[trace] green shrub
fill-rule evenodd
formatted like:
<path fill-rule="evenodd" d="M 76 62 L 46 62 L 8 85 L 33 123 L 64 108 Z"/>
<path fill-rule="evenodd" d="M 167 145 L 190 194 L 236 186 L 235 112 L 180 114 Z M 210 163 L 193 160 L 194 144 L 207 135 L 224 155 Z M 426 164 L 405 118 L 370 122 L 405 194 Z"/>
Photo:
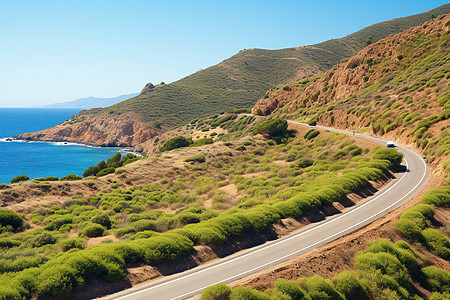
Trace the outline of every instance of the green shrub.
<path fill-rule="evenodd" d="M 396 256 L 385 252 L 372 253 L 357 253 L 355 260 L 355 265 L 356 269 L 363 272 L 375 274 L 378 273 L 386 280 L 391 280 L 388 278 L 391 278 L 401 285 L 406 285 L 408 282 L 409 275 L 404 265 L 398 260 Z"/>
<path fill-rule="evenodd" d="M 92 237 L 96 237 L 103 236 L 105 229 L 102 225 L 94 223 L 89 223 L 83 227 L 79 232 L 80 235 L 92 238 Z"/>
<path fill-rule="evenodd" d="M 306 168 L 313 165 L 314 164 L 314 160 L 311 160 L 313 159 L 303 157 L 297 160 L 290 164 L 290 167 L 293 168 L 299 169 L 300 168 Z"/>
<path fill-rule="evenodd" d="M 308 140 L 314 139 L 314 138 L 320 134 L 320 131 L 312 129 L 308 131 L 304 136 L 305 139 Z"/>
<path fill-rule="evenodd" d="M 445 259 L 450 260 L 450 239 L 447 235 L 443 234 L 436 229 L 428 228 L 424 230 L 423 229 L 422 234 L 425 240 L 426 247 L 436 254 Z"/>
<path fill-rule="evenodd" d="M 315 275 L 315 276 L 300 279 L 301 284 L 305 287 L 312 299 L 315 299 L 319 297 L 327 297 L 323 299 L 329 299 L 344 300 L 344 298 L 334 287 L 331 281 L 323 278 L 319 276 Z"/>
<path fill-rule="evenodd" d="M 303 299 L 307 298 L 307 293 L 299 287 L 298 283 L 294 281 L 292 281 L 280 278 L 275 281 L 274 285 L 276 290 L 280 291 L 282 293 L 291 297 L 291 299 Z"/>
<path fill-rule="evenodd" d="M 438 206 L 449 207 L 450 205 L 450 189 L 442 188 L 436 188 L 438 189 L 434 189 L 430 190 L 424 194 L 421 200 L 422 203 L 431 204 Z"/>
<path fill-rule="evenodd" d="M 112 224 L 110 219 L 108 215 L 106 213 L 100 212 L 93 216 L 90 221 L 93 223 L 96 223 L 101 225 L 107 228 L 107 229 L 111 229 Z"/>
<path fill-rule="evenodd" d="M 369 299 L 366 292 L 359 281 L 359 280 L 355 274 L 349 271 L 344 271 L 332 278 L 332 281 L 337 290 L 344 295 L 346 299 L 350 300 Z"/>
<path fill-rule="evenodd" d="M 206 157 L 202 154 L 198 155 L 197 155 L 193 157 L 186 158 L 185 161 L 186 162 L 195 162 L 202 163 L 206 162 Z"/>
<path fill-rule="evenodd" d="M 29 242 L 30 245 L 35 248 L 50 244 L 55 244 L 56 240 L 56 239 L 51 233 L 47 232 L 43 232 L 34 236 Z"/>
<path fill-rule="evenodd" d="M 77 180 L 81 180 L 82 178 L 83 177 L 74 174 L 70 174 L 65 176 L 64 176 L 59 179 L 61 181 Z"/>
<path fill-rule="evenodd" d="M 28 181 L 29 179 L 30 178 L 26 175 L 19 175 L 11 179 L 10 183 L 13 184 L 13 183 L 17 183 L 23 181 Z"/>
<path fill-rule="evenodd" d="M 396 169 L 398 169 L 402 161 L 403 157 L 403 155 L 395 149 L 379 148 L 375 149 L 375 152 L 373 156 L 374 159 L 378 159 L 387 160 L 391 163 L 391 168 Z"/>
<path fill-rule="evenodd" d="M 201 297 L 202 300 L 226 300 L 230 299 L 231 290 L 226 284 L 222 283 L 219 283 L 208 287 L 202 292 Z"/>
<path fill-rule="evenodd" d="M 73 224 L 74 220 L 73 216 L 69 215 L 64 215 L 54 214 L 45 219 L 44 223 L 45 223 L 44 229 L 49 231 L 58 230 L 64 225 L 67 224 Z"/>
<path fill-rule="evenodd" d="M 253 131 L 254 134 L 261 134 L 266 135 L 271 137 L 278 136 L 279 136 L 286 132 L 287 128 L 288 128 L 287 121 L 283 119 L 277 118 L 273 118 L 275 119 L 269 120 L 255 127 Z"/>
<path fill-rule="evenodd" d="M 270 297 L 262 292 L 246 287 L 241 286 L 237 286 L 239 287 L 234 288 L 230 296 L 230 300 L 268 300 L 271 298 Z"/>
<path fill-rule="evenodd" d="M 183 147 L 187 147 L 191 144 L 193 143 L 191 139 L 186 138 L 182 136 L 177 136 L 173 138 L 164 143 L 162 147 L 160 149 L 161 152 L 168 151 L 179 148 Z"/>
<path fill-rule="evenodd" d="M 251 113 L 251 109 L 249 108 L 234 108 L 232 112 L 235 114 L 249 114 Z"/>
<path fill-rule="evenodd" d="M 422 230 L 414 221 L 409 220 L 405 218 L 401 218 L 395 223 L 394 228 L 407 239 L 411 241 L 423 241 Z"/>
<path fill-rule="evenodd" d="M 0 249 L 3 248 L 10 248 L 15 247 L 20 245 L 21 243 L 20 241 L 14 240 L 7 238 L 2 237 L 1 239 L 0 237 Z"/>
<path fill-rule="evenodd" d="M 426 278 L 426 282 L 431 291 L 441 292 L 446 293 L 450 293 L 450 273 L 444 270 L 434 266 L 427 266 L 429 267 L 422 268 L 422 272 L 423 272 Z"/>
<path fill-rule="evenodd" d="M 94 176 L 99 172 L 99 170 L 98 166 L 89 166 L 83 173 L 82 175 L 83 177 Z"/>
<path fill-rule="evenodd" d="M 101 177 L 106 175 L 111 174 L 115 172 L 115 168 L 113 167 L 109 167 L 104 169 L 103 169 L 99 171 L 96 175 L 96 177 Z"/>
<path fill-rule="evenodd" d="M 84 240 L 80 238 L 74 237 L 72 238 L 66 239 L 61 241 L 60 244 L 61 247 L 63 251 L 67 251 L 71 249 L 83 249 L 84 244 Z"/>
<path fill-rule="evenodd" d="M 60 179 L 58 177 L 50 176 L 46 177 L 45 176 L 45 181 L 57 181 Z"/>
<path fill-rule="evenodd" d="M 11 210 L 0 209 L 0 232 L 4 230 L 7 231 L 16 231 L 20 229 L 22 227 L 23 223 L 23 219 L 22 217 Z"/>
<path fill-rule="evenodd" d="M 69 296 L 81 283 L 79 279 L 76 275 L 76 270 L 66 265 L 53 265 L 44 269 L 40 274 L 37 281 L 38 283 L 37 289 L 37 293 L 40 297 L 50 299 L 50 298 L 59 297 Z"/>

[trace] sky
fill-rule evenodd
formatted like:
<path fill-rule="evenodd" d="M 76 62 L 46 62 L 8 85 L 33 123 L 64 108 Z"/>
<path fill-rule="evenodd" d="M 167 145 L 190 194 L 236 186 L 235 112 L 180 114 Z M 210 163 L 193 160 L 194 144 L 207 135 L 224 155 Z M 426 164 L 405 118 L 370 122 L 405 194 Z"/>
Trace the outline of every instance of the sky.
<path fill-rule="evenodd" d="M 197 71 L 218 63 L 243 49 L 253 48 L 276 49 L 314 44 L 333 38 L 340 38 L 372 24 L 386 20 L 424 12 L 449 2 L 432 0 L 322 1 L 282 1 L 244 1 L 173 1 L 113 0 L 41 1 L 0 0 L 0 107 L 32 107 L 86 97 L 112 97 L 140 91 L 148 81 L 156 84 L 161 82 L 170 83 Z"/>

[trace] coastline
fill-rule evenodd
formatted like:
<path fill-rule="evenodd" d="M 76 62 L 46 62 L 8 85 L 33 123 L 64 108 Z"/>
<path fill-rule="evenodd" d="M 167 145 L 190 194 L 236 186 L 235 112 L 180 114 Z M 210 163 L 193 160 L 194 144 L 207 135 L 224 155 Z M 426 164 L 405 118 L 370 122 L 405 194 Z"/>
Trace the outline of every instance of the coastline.
<path fill-rule="evenodd" d="M 147 156 L 145 152 L 140 152 L 135 150 L 134 147 L 128 146 L 113 146 L 99 145 L 69 141 L 59 140 L 61 141 L 51 141 L 53 140 L 46 141 L 42 140 L 24 139 L 17 138 L 18 135 L 12 137 L 0 138 L 0 142 L 9 143 L 44 143 L 51 144 L 57 146 L 80 146 L 100 149 L 103 148 L 107 148 L 111 149 L 115 148 L 119 149 L 118 152 L 125 153 L 131 153 L 137 156 L 143 157 Z"/>

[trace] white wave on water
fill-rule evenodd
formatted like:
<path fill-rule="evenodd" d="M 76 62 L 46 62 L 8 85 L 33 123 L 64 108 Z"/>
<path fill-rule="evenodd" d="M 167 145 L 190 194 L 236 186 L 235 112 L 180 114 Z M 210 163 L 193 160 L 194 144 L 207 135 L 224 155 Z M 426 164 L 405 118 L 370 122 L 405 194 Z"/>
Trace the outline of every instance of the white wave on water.
<path fill-rule="evenodd" d="M 5 138 L 0 138 L 0 142 L 11 143 L 45 143 L 57 146 L 79 146 L 93 148 L 100 149 L 109 148 L 111 149 L 116 148 L 118 152 L 125 153 L 131 153 L 138 156 L 143 156 L 143 154 L 138 152 L 134 152 L 132 148 L 126 147 L 107 147 L 95 146 L 86 144 L 71 142 L 57 142 L 39 141 L 25 140 L 15 139 L 11 137 L 7 137 Z"/>

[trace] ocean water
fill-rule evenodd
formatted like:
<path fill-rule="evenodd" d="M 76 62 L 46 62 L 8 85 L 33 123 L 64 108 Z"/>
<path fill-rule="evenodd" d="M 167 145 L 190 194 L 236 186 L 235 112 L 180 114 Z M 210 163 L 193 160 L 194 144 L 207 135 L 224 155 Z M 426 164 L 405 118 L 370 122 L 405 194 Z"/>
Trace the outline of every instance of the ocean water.
<path fill-rule="evenodd" d="M 51 109 L 29 108 L 0 108 L 0 183 L 9 183 L 12 177 L 23 174 L 28 176 L 32 179 L 38 177 L 55 176 L 60 177 L 70 174 L 74 174 L 81 175 L 86 168 L 110 157 L 122 149 L 118 148 L 109 148 L 93 147 L 73 144 L 38 142 L 31 142 L 15 141 L 9 142 L 5 139 L 24 132 L 35 131 L 48 128 L 69 119 L 71 114 L 79 113 L 79 109 Z"/>

